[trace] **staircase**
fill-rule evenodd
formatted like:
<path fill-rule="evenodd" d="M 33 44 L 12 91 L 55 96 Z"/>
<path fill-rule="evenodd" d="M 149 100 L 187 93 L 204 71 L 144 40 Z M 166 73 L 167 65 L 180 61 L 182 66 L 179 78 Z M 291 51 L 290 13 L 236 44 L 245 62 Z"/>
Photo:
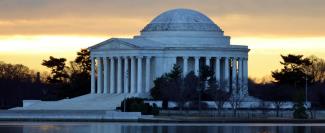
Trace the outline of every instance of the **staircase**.
<path fill-rule="evenodd" d="M 119 107 L 122 100 L 128 97 L 135 97 L 140 95 L 138 94 L 89 94 L 85 95 L 70 99 L 65 99 L 57 101 L 41 101 L 26 107 L 19 108 L 13 109 L 16 110 L 115 110 L 117 106 L 118 107 Z"/>

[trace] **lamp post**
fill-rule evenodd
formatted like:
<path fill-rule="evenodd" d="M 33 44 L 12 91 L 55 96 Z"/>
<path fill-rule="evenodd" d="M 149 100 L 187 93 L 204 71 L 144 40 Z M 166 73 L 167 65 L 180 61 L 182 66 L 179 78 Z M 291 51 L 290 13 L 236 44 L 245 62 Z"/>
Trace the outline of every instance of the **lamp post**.
<path fill-rule="evenodd" d="M 197 90 L 199 93 L 199 111 L 201 111 L 201 95 L 202 91 L 207 89 L 208 87 L 208 82 L 210 78 L 209 76 L 206 80 L 202 81 L 200 81 L 198 88 L 197 86 Z"/>
<path fill-rule="evenodd" d="M 124 98 L 124 100 L 123 105 L 124 103 L 123 108 L 124 112 L 126 112 L 126 100 L 128 99 Z"/>
<path fill-rule="evenodd" d="M 308 100 L 308 98 L 307 100 L 308 96 L 308 87 L 307 89 L 308 85 L 307 87 L 308 82 L 307 73 L 305 76 L 305 102 L 307 110 L 308 108 L 308 102 L 307 104 Z"/>
<path fill-rule="evenodd" d="M 201 86 L 202 82 L 201 80 L 198 86 L 197 85 L 197 90 L 199 93 L 199 98 L 198 96 L 199 104 L 198 102 L 199 106 L 198 108 L 200 112 L 201 110 L 201 95 L 202 87 Z"/>

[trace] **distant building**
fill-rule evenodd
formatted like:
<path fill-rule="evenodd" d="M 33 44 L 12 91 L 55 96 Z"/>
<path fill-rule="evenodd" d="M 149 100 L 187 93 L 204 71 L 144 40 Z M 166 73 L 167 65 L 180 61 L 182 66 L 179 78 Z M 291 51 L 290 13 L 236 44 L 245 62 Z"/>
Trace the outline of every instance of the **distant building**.
<path fill-rule="evenodd" d="M 215 72 L 215 76 L 218 83 L 226 83 L 225 91 L 235 90 L 239 90 L 240 95 L 247 94 L 248 67 L 247 63 L 249 50 L 247 46 L 239 45 L 230 45 L 230 36 L 224 36 L 224 31 L 210 19 L 202 13 L 193 10 L 185 9 L 175 9 L 164 12 L 155 18 L 141 30 L 140 35 L 132 38 L 111 38 L 94 46 L 90 47 L 92 64 L 91 91 L 92 94 L 119 94 L 123 93 L 132 94 L 136 94 L 139 96 L 148 96 L 149 91 L 153 86 L 153 80 L 165 73 L 170 71 L 175 63 L 179 65 L 182 69 L 184 75 L 191 71 L 198 75 L 201 66 L 206 65 L 212 67 Z"/>

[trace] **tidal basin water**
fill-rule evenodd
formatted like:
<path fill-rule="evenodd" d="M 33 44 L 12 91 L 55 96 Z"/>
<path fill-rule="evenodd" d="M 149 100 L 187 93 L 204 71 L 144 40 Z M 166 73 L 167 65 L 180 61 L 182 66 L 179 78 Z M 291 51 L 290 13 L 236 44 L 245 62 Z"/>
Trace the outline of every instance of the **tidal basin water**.
<path fill-rule="evenodd" d="M 325 124 L 205 124 L 193 123 L 189 124 L 171 123 L 166 123 L 162 124 L 158 123 L 102 123 L 82 122 L 78 123 L 70 122 L 0 122 L 0 133 L 325 133 Z"/>

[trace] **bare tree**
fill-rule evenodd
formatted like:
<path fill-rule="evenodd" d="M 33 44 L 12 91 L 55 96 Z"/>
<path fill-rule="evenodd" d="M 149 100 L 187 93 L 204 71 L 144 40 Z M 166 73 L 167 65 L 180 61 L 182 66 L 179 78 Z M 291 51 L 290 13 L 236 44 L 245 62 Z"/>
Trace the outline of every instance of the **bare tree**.
<path fill-rule="evenodd" d="M 268 101 L 262 100 L 259 101 L 259 106 L 258 107 L 261 111 L 263 117 L 266 117 L 268 112 L 271 110 L 269 109 L 271 105 Z"/>
<path fill-rule="evenodd" d="M 279 100 L 275 100 L 274 99 L 273 104 L 276 110 L 276 117 L 279 117 L 279 113 L 282 107 L 285 103 L 285 101 Z"/>
<path fill-rule="evenodd" d="M 208 90 L 205 91 L 206 95 L 207 93 L 209 97 L 214 101 L 217 106 L 218 115 L 220 116 L 221 114 L 221 110 L 222 112 L 225 103 L 229 98 L 229 93 L 228 93 L 223 89 L 225 88 L 221 88 L 221 84 L 213 78 L 209 80 L 209 86 Z"/>
<path fill-rule="evenodd" d="M 224 105 L 225 103 L 229 98 L 229 93 L 227 93 L 221 90 L 217 90 L 215 94 L 214 101 L 215 102 L 217 106 L 218 113 L 219 117 L 221 115 L 221 111 L 224 109 Z"/>
<path fill-rule="evenodd" d="M 308 57 L 309 59 L 312 63 L 310 66 L 307 66 L 304 68 L 305 72 L 306 73 L 310 75 L 312 78 L 313 76 L 313 81 L 311 82 L 316 83 L 321 83 L 325 82 L 325 60 L 321 58 L 317 57 L 313 55 Z"/>
<path fill-rule="evenodd" d="M 232 92 L 229 98 L 229 101 L 233 111 L 233 116 L 237 117 L 235 116 L 237 116 L 237 111 L 239 107 L 240 109 L 241 104 L 243 101 L 245 97 L 244 95 L 239 95 L 238 93 Z"/>

